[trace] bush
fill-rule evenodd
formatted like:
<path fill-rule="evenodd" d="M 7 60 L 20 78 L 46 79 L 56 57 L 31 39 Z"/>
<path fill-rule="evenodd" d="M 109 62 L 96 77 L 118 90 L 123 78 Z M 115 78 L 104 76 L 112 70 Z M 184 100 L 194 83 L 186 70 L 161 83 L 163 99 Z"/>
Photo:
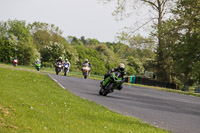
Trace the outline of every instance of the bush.
<path fill-rule="evenodd" d="M 133 67 L 129 66 L 128 65 L 127 75 L 135 75 L 136 73 L 135 69 Z"/>
<path fill-rule="evenodd" d="M 55 67 L 53 66 L 55 65 L 50 62 L 42 62 L 42 66 L 45 67 Z"/>

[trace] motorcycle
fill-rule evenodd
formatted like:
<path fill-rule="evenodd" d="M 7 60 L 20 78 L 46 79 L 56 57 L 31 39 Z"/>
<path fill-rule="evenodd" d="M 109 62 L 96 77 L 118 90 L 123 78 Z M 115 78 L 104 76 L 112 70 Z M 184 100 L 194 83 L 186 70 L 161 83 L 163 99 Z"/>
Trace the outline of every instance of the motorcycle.
<path fill-rule="evenodd" d="M 19 60 L 15 59 L 13 61 L 13 66 L 16 67 L 18 63 L 18 61 Z"/>
<path fill-rule="evenodd" d="M 89 75 L 90 68 L 91 67 L 86 66 L 82 67 L 84 79 L 88 79 L 87 78 Z"/>
<path fill-rule="evenodd" d="M 64 76 L 66 76 L 69 70 L 69 64 L 64 64 L 63 70 L 64 72 Z"/>
<path fill-rule="evenodd" d="M 35 66 L 38 72 L 40 69 L 41 64 L 40 63 L 36 63 Z"/>
<path fill-rule="evenodd" d="M 104 82 L 101 83 L 101 87 L 99 91 L 99 95 L 101 95 L 105 96 L 109 93 L 111 93 L 116 89 L 117 89 L 120 84 L 121 84 L 122 80 L 122 78 L 118 76 L 122 75 L 121 74 L 120 72 L 114 72 L 112 73 L 111 73 L 109 77 L 106 78 Z M 104 88 L 102 84 L 104 84 L 106 80 L 107 83 L 108 82 L 106 86 Z"/>
<path fill-rule="evenodd" d="M 55 68 L 56 74 L 57 76 L 60 71 L 61 73 L 62 67 L 62 63 L 61 62 L 57 62 Z"/>

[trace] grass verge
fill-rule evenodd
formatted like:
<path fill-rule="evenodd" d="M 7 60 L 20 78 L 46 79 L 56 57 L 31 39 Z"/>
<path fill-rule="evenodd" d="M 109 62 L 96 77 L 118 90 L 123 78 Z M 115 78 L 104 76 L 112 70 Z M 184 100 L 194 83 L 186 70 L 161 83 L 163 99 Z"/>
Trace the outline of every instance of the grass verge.
<path fill-rule="evenodd" d="M 96 103 L 84 100 L 61 88 L 46 75 L 37 72 L 21 71 L 13 69 L 4 68 L 0 68 L 0 125 L 0 132 L 6 133 L 17 132 L 33 132 L 52 133 L 56 132 L 61 133 L 68 133 L 66 132 L 75 133 L 92 133 L 96 132 L 101 133 L 105 132 L 114 133 L 118 132 L 125 133 L 137 132 L 150 133 L 157 133 L 168 132 L 163 130 L 142 122 L 140 120 L 129 117 L 113 112 L 102 106 L 97 105 Z"/>
<path fill-rule="evenodd" d="M 141 87 L 152 88 L 165 91 L 170 92 L 183 94 L 188 95 L 199 97 L 200 97 L 200 93 L 194 93 L 194 88 L 190 89 L 188 90 L 190 91 L 185 91 L 177 90 L 166 88 L 151 86 L 143 85 L 139 84 L 135 84 L 125 83 L 125 84 L 133 86 L 137 86 Z M 8 64 L 0 63 L 0 67 L 15 69 L 22 69 L 30 71 L 36 71 L 35 67 L 28 66 L 24 66 L 20 65 L 16 67 L 14 67 L 10 64 Z M 41 68 L 40 72 L 49 73 L 54 73 L 55 75 L 55 72 L 53 68 L 49 68 L 47 67 L 45 68 Z M 70 71 L 68 75 L 69 76 L 79 77 L 83 77 L 81 72 L 71 71 Z M 103 78 L 103 76 L 91 74 L 88 78 L 96 80 L 102 80 Z M 61 75 L 64 73 L 62 72 L 60 73 L 58 74 Z"/>
<path fill-rule="evenodd" d="M 126 83 L 124 84 L 135 86 L 143 87 L 147 88 L 151 88 L 160 90 L 168 92 L 178 93 L 192 96 L 200 97 L 200 93 L 194 93 L 194 89 L 190 89 L 189 91 L 184 91 L 172 89 L 159 87 L 151 86 L 144 85 L 138 84 L 134 84 Z"/>
<path fill-rule="evenodd" d="M 36 73 L 36 71 L 35 67 L 31 66 L 27 66 L 19 65 L 17 67 L 13 67 L 13 66 L 12 64 L 8 64 L 0 63 L 0 67 L 13 69 L 26 70 L 31 71 L 35 71 Z M 54 73 L 54 74 L 56 73 L 54 69 L 55 68 L 43 67 L 40 69 L 40 72 L 49 73 Z M 84 77 L 83 76 L 81 72 L 74 71 L 70 71 L 68 74 L 68 76 L 80 77 Z M 91 73 L 90 77 L 87 78 L 98 80 L 102 80 L 104 76 L 92 74 Z M 64 73 L 62 72 L 60 72 L 59 75 L 64 75 Z"/>

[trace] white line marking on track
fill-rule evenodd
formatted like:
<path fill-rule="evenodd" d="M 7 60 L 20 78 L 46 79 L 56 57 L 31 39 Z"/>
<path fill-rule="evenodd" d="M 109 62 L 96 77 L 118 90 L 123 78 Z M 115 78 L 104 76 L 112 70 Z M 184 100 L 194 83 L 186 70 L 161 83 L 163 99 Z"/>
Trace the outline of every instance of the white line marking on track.
<path fill-rule="evenodd" d="M 58 85 L 64 89 L 67 89 L 62 85 L 55 79 L 48 73 L 48 74 L 52 80 L 54 80 Z"/>

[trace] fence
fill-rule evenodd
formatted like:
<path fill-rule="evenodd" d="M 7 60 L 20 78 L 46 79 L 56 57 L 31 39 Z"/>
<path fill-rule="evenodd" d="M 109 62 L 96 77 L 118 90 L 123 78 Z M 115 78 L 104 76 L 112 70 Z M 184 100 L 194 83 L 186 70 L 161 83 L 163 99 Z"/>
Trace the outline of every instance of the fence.
<path fill-rule="evenodd" d="M 125 82 L 132 83 L 140 84 L 144 85 L 155 86 L 167 88 L 176 89 L 176 84 L 172 83 L 169 83 L 160 81 L 153 79 L 148 78 L 139 76 L 130 76 L 126 78 Z"/>
<path fill-rule="evenodd" d="M 195 93 L 200 93 L 200 87 L 195 87 L 195 91 L 194 89 Z"/>

